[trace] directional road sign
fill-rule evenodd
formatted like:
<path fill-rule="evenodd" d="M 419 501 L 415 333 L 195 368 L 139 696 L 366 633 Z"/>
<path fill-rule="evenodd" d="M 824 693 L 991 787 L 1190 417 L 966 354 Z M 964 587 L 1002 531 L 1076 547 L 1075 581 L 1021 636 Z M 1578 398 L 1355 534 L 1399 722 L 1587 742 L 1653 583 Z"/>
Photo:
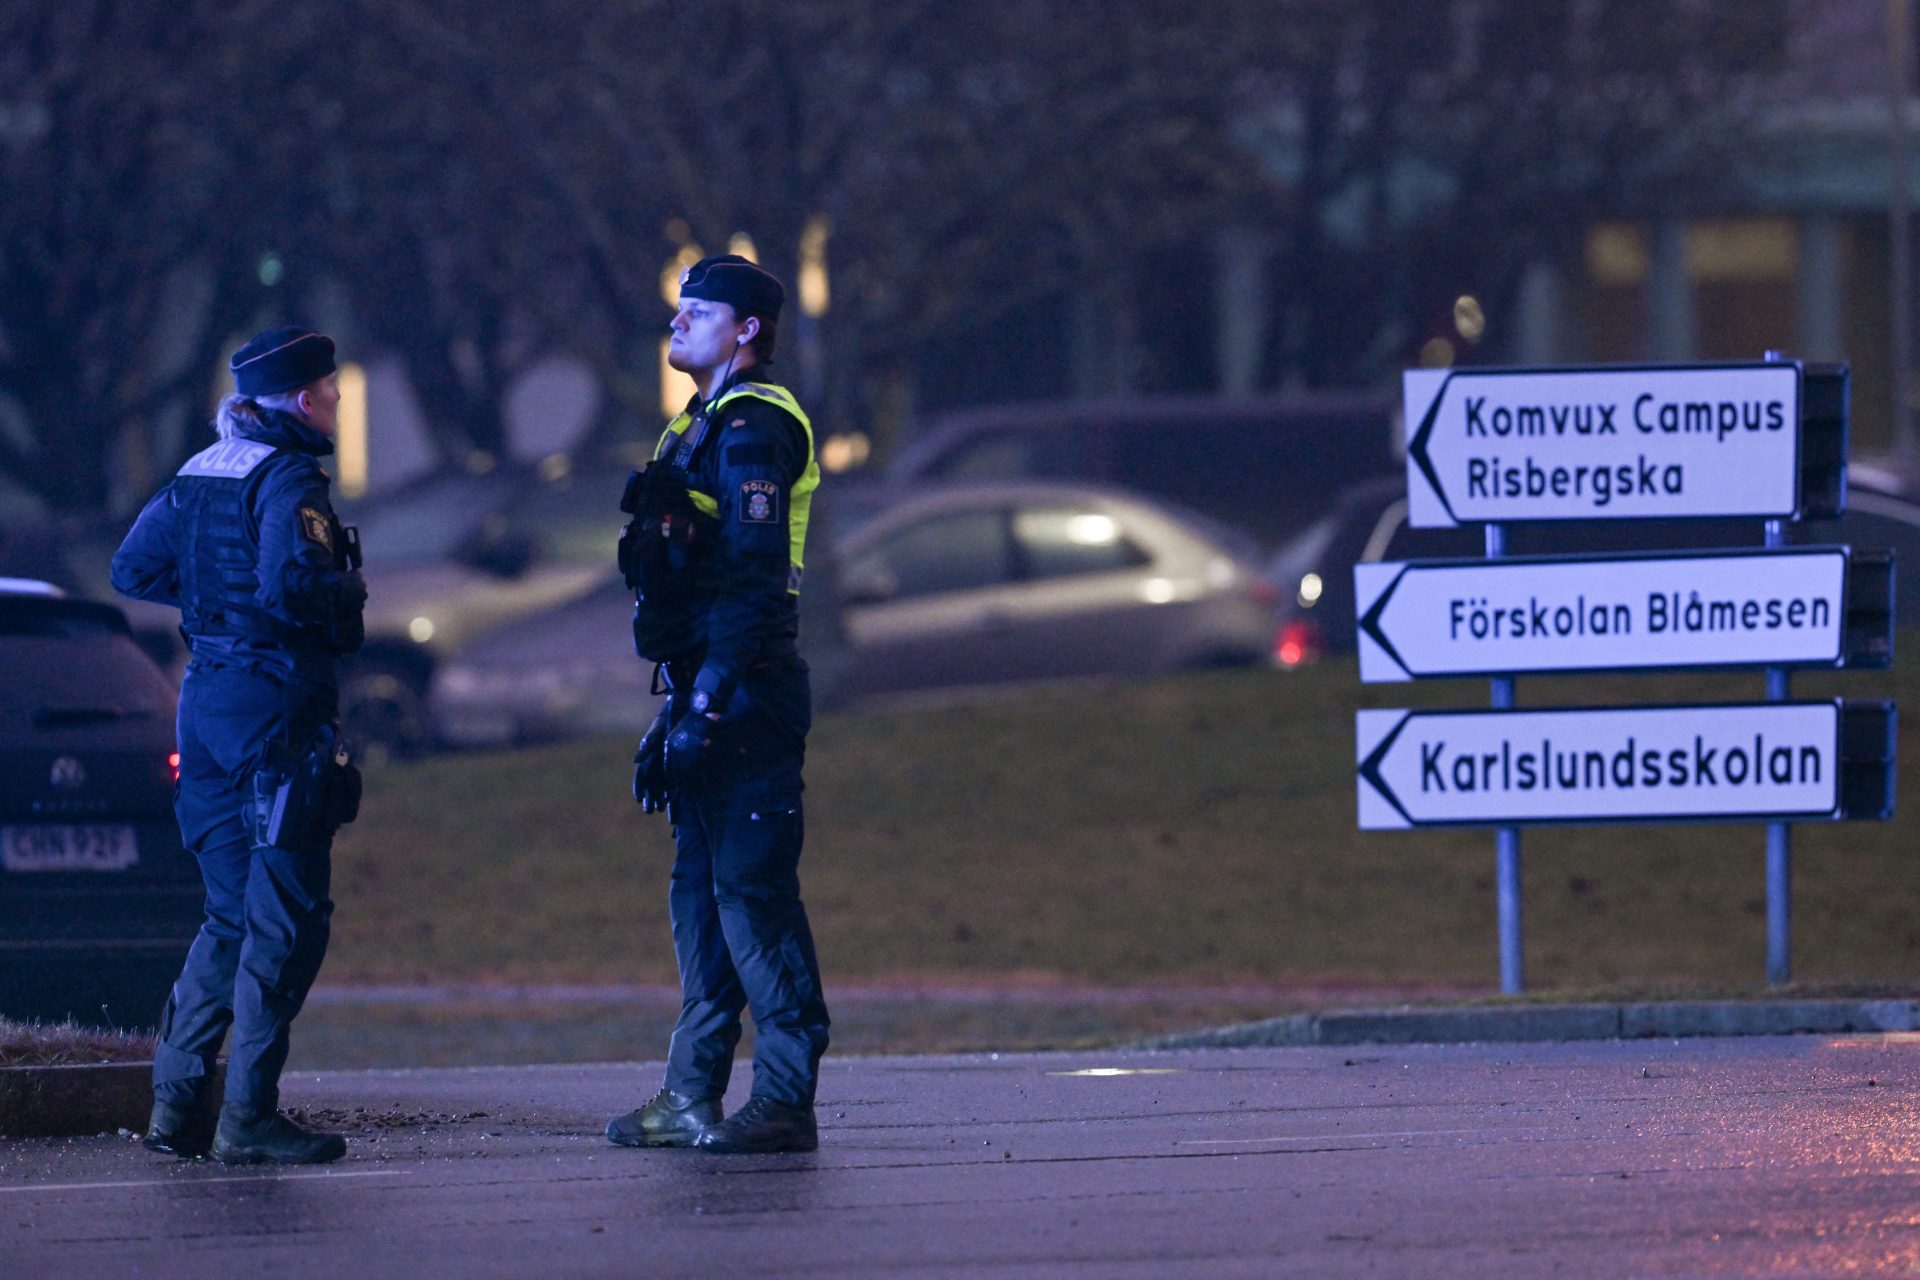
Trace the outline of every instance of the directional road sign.
<path fill-rule="evenodd" d="M 1425 677 L 1631 669 L 1768 665 L 1844 665 L 1849 554 L 1845 547 L 1704 552 L 1356 564 L 1354 573 L 1361 679 L 1383 683 Z"/>
<path fill-rule="evenodd" d="M 1870 809 L 1891 804 L 1891 706 L 1850 707 L 1831 701 L 1732 705 L 1477 711 L 1364 710 L 1357 713 L 1359 826 L 1364 829 L 1561 822 L 1618 822 L 1693 819 L 1823 819 L 1885 816 Z M 1878 738 L 1877 754 L 1889 758 L 1872 763 L 1889 781 L 1877 790 L 1843 778 L 1842 711 L 1854 718 L 1849 741 Z M 1859 731 L 1859 713 L 1883 717 L 1871 732 Z"/>
<path fill-rule="evenodd" d="M 1410 521 L 1417 528 L 1486 522 L 1721 516 L 1791 517 L 1800 507 L 1801 369 L 1790 362 L 1747 365 L 1522 369 L 1410 370 L 1405 375 Z"/>

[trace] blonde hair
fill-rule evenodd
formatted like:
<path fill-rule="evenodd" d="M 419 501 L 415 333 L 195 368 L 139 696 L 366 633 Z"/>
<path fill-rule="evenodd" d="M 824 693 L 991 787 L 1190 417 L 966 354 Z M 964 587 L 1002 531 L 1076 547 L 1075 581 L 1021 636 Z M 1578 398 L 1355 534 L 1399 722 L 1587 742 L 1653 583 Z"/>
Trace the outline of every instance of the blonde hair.
<path fill-rule="evenodd" d="M 215 433 L 223 441 L 246 435 L 249 429 L 264 424 L 265 410 L 270 409 L 292 414 L 298 414 L 298 401 L 303 387 L 289 392 L 253 397 L 231 394 L 221 400 L 214 422 Z"/>

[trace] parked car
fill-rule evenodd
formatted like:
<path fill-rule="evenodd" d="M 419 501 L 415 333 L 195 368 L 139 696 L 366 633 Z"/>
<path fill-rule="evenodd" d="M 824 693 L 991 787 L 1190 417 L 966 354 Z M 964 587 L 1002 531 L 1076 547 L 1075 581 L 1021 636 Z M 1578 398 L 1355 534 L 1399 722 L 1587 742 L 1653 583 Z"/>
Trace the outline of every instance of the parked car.
<path fill-rule="evenodd" d="M 1395 476 L 1354 485 L 1339 495 L 1334 508 L 1270 559 L 1267 571 L 1279 603 L 1278 656 L 1282 666 L 1294 667 L 1331 654 L 1350 653 L 1356 646 L 1353 564 L 1430 558 L 1476 558 L 1485 555 L 1484 525 L 1422 530 L 1408 525 L 1405 477 Z M 1592 521 L 1508 525 L 1508 555 L 1699 549 L 1763 544 L 1763 522 L 1756 519 L 1707 518 L 1690 520 Z M 1784 526 L 1789 542 L 1805 545 L 1845 544 L 1864 549 L 1894 549 L 1896 602 L 1920 603 L 1920 505 L 1891 491 L 1874 468 L 1850 468 L 1848 509 L 1840 519 L 1790 522 Z"/>
<path fill-rule="evenodd" d="M 201 919 L 203 892 L 197 864 L 182 845 L 171 808 L 178 767 L 174 728 L 177 688 L 135 641 L 125 613 L 109 604 L 73 598 L 46 582 L 0 578 L 0 1016 L 134 1027 L 154 1026 Z"/>
<path fill-rule="evenodd" d="M 553 466 L 532 475 L 497 471 L 482 475 L 444 475 L 355 506 L 343 504 L 343 518 L 360 529 L 369 586 L 364 647 L 342 664 L 341 716 L 347 738 L 364 756 L 412 755 L 443 740 L 428 697 L 436 669 L 479 638 L 508 623 L 579 599 L 616 580 L 615 545 L 623 518 L 617 507 L 629 460 L 616 456 L 590 464 Z"/>
<path fill-rule="evenodd" d="M 1394 398 L 1369 392 L 1341 392 L 1271 398 L 1160 396 L 1111 401 L 1025 403 L 959 411 L 938 419 L 896 456 L 878 481 L 851 486 L 846 500 L 867 514 L 935 484 L 1053 481 L 1121 487 L 1169 502 L 1246 533 L 1270 551 L 1324 511 L 1327 496 L 1345 485 L 1398 470 Z"/>
<path fill-rule="evenodd" d="M 865 693 L 1076 675 L 1147 673 L 1267 661 L 1273 647 L 1269 589 L 1261 580 L 1250 539 L 1216 523 L 1146 498 L 1090 486 L 1006 484 L 960 488 L 903 503 L 848 536 L 839 558 L 847 637 Z"/>
<path fill-rule="evenodd" d="M 850 673 L 847 690 L 857 698 L 935 688 L 1076 676 L 1146 673 L 1271 661 L 1273 600 L 1249 539 L 1204 519 L 1134 495 L 1090 486 L 1002 484 L 930 492 L 872 517 L 828 549 L 843 643 L 828 653 Z M 434 715 L 449 739 L 476 746 L 594 730 L 635 731 L 652 715 L 651 666 L 634 658 L 629 637 L 632 596 L 619 583 L 499 630 L 441 668 L 433 686 Z M 813 632 L 815 609 L 803 610 L 803 641 Z M 816 646 L 808 658 L 818 671 L 823 663 Z"/>

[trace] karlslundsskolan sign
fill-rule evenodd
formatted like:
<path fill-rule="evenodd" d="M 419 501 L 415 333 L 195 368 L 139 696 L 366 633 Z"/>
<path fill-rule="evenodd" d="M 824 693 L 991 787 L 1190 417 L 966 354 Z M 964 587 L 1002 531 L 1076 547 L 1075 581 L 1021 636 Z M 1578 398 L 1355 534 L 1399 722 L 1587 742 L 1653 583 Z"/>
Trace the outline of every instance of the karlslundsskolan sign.
<path fill-rule="evenodd" d="M 1821 820 L 1886 817 L 1892 805 L 1893 709 L 1891 704 L 1830 701 L 1687 706 L 1461 711 L 1364 710 L 1357 713 L 1359 826 L 1363 829 L 1568 822 L 1594 823 L 1707 819 Z"/>
<path fill-rule="evenodd" d="M 1800 507 L 1801 367 L 1785 362 L 1746 365 L 1532 369 L 1408 370 L 1404 376 L 1410 523 L 1417 528 L 1484 522 L 1724 516 L 1792 517 Z"/>
<path fill-rule="evenodd" d="M 1892 637 L 1891 576 L 1884 553 L 1867 553 L 1862 580 L 1853 582 L 1851 552 L 1845 547 L 1800 548 L 1356 564 L 1354 573 L 1360 674 L 1364 682 L 1390 682 L 1424 677 L 1754 665 L 1883 666 L 1890 660 Z"/>

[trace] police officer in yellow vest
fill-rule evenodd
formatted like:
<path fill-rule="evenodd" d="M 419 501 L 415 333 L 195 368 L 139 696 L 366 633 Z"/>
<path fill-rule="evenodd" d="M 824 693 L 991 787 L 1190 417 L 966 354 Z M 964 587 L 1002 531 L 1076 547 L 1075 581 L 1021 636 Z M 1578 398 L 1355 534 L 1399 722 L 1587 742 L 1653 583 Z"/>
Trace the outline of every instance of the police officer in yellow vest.
<path fill-rule="evenodd" d="M 736 254 L 704 259 L 683 273 L 668 362 L 694 379 L 698 393 L 664 431 L 649 467 L 631 477 L 622 507 L 633 517 L 621 539 L 621 568 L 635 593 L 634 638 L 638 655 L 656 664 L 656 690 L 668 697 L 635 756 L 634 795 L 647 813 L 667 809 L 676 841 L 669 908 L 684 997 L 661 1089 L 648 1102 L 607 1125 L 609 1140 L 627 1146 L 690 1146 L 722 1153 L 813 1150 L 817 1141 L 813 1107 L 819 1061 L 827 1045 L 829 1020 L 796 871 L 803 841 L 802 764 L 811 715 L 808 670 L 797 651 L 798 607 L 811 497 L 819 481 L 810 422 L 788 390 L 755 377 L 772 357 L 784 288 L 774 276 Z M 756 1026 L 751 1098 L 729 1117 L 721 1111 L 746 1007 Z"/>

